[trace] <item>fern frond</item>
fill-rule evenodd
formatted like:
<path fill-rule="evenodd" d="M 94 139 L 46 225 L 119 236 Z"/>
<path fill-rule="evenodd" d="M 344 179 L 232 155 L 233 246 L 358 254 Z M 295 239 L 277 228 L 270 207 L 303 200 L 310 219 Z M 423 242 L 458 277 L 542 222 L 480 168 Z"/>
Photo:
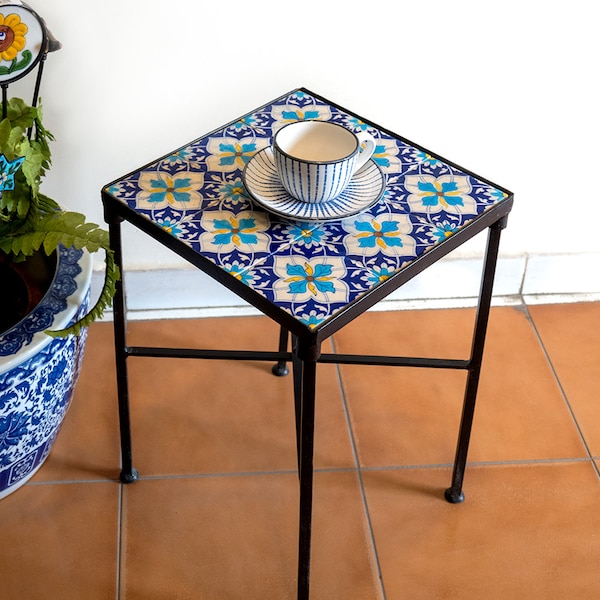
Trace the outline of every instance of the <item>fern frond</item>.
<path fill-rule="evenodd" d="M 41 211 L 50 213 L 50 212 L 58 210 L 62 210 L 62 208 L 56 201 L 49 197 L 45 195 L 40 193 L 38 196 L 38 204 Z"/>
<path fill-rule="evenodd" d="M 109 247 L 108 233 L 97 225 L 92 223 L 86 223 L 84 215 L 73 212 L 55 212 L 41 218 L 36 225 L 35 231 L 27 231 L 7 236 L 0 241 L 0 248 L 5 252 L 17 255 L 29 256 L 42 247 L 46 254 L 50 254 L 61 244 L 68 246 L 74 246 L 78 249 L 84 248 L 92 253 Z"/>
<path fill-rule="evenodd" d="M 70 335 L 78 335 L 82 330 L 101 317 L 104 311 L 112 305 L 112 299 L 114 295 L 116 283 L 120 277 L 120 272 L 114 260 L 114 256 L 112 250 L 106 249 L 106 268 L 103 287 L 97 300 L 93 307 L 81 318 L 66 328 L 59 330 L 47 330 L 44 332 L 52 337 L 62 337 Z"/>

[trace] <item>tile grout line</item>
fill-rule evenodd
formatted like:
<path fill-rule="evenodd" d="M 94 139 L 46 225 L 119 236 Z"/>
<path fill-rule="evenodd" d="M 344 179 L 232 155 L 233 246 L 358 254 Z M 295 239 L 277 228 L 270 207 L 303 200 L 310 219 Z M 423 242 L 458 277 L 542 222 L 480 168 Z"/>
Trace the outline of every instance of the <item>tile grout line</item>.
<path fill-rule="evenodd" d="M 25 485 L 32 486 L 57 485 L 80 484 L 101 484 L 109 482 L 118 483 L 118 480 L 110 478 L 105 478 L 103 479 L 58 479 L 43 481 L 30 481 Z"/>
<path fill-rule="evenodd" d="M 382 598 L 382 600 L 386 600 L 386 595 L 380 561 L 367 500 L 363 482 L 362 474 L 355 437 L 352 426 L 345 392 L 339 364 L 335 365 L 345 418 L 351 445 L 352 452 L 355 465 L 355 470 L 358 480 L 361 497 L 369 534 L 371 546 L 377 571 Z M 334 339 L 332 336 L 331 343 L 333 349 L 333 353 L 337 352 Z"/>
<path fill-rule="evenodd" d="M 565 390 L 561 382 L 541 335 L 529 310 L 527 303 L 523 300 L 523 305 L 526 317 L 531 326 L 538 341 L 556 384 L 566 405 L 568 410 L 584 448 L 598 478 L 600 479 L 600 469 L 594 460 L 593 455 L 577 419 L 574 411 L 569 401 Z"/>
<path fill-rule="evenodd" d="M 525 466 L 548 465 L 560 463 L 568 463 L 589 462 L 594 460 L 594 457 L 585 457 L 534 459 L 521 459 L 486 461 L 468 461 L 465 467 L 469 469 L 474 468 L 490 467 Z M 454 463 L 426 463 L 424 464 L 392 465 L 371 466 L 361 467 L 362 472 L 415 470 L 438 469 L 452 470 Z"/>
<path fill-rule="evenodd" d="M 139 476 L 139 481 L 157 481 L 191 479 L 203 479 L 237 477 L 256 477 L 290 475 L 297 475 L 297 471 L 292 469 L 283 469 L 274 471 L 253 471 L 202 473 L 189 473 Z M 318 467 L 314 468 L 314 473 L 356 473 L 359 468 L 363 472 L 438 469 L 452 469 L 453 462 L 447 463 L 399 464 L 352 467 Z M 560 463 L 589 462 L 600 458 L 592 456 L 582 457 L 572 457 L 537 459 L 521 459 L 486 461 L 467 461 L 467 468 L 473 468 L 496 466 L 529 466 Z M 71 485 L 88 484 L 115 483 L 121 486 L 120 482 L 113 479 L 106 479 L 102 480 L 56 480 L 28 482 L 26 486 Z"/>

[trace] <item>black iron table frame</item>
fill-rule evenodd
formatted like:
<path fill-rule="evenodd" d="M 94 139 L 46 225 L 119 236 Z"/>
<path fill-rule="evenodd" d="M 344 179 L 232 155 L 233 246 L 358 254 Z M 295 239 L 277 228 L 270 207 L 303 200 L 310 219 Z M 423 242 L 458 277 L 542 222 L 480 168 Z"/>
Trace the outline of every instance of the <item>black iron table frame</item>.
<path fill-rule="evenodd" d="M 130 421 L 127 361 L 128 357 L 150 357 L 273 361 L 274 375 L 287 375 L 287 362 L 292 364 L 299 480 L 300 484 L 298 573 L 298 600 L 309 600 L 309 588 L 312 506 L 315 399 L 317 363 L 392 366 L 463 370 L 468 371 L 451 484 L 444 494 L 448 502 L 459 503 L 465 500 L 462 489 L 482 363 L 501 233 L 505 227 L 512 204 L 512 195 L 488 210 L 443 242 L 415 260 L 407 267 L 342 310 L 320 328 L 310 329 L 191 249 L 158 226 L 103 191 L 102 196 L 106 220 L 109 230 L 111 247 L 117 264 L 123 274 L 121 223 L 127 221 L 163 244 L 215 279 L 278 323 L 281 327 L 278 350 L 271 352 L 130 346 L 127 342 L 125 293 L 122 280 L 117 284 L 113 307 L 121 450 L 121 482 L 130 484 L 139 478 L 133 465 Z M 403 284 L 453 250 L 486 229 L 488 235 L 470 355 L 468 359 L 457 359 L 329 354 L 321 353 L 322 342 Z M 292 339 L 291 352 L 287 350 L 290 335 Z"/>
<path fill-rule="evenodd" d="M 451 485 L 445 492 L 446 499 L 453 504 L 464 500 L 462 488 L 480 375 L 501 231 L 506 225 L 506 212 L 492 210 L 483 218 L 490 223 L 470 358 L 463 360 L 409 357 L 374 356 L 321 353 L 321 344 L 331 333 L 292 330 L 292 352 L 287 352 L 289 331 L 287 322 L 282 324 L 278 352 L 225 351 L 128 346 L 126 338 L 126 311 L 123 285 L 119 281 L 114 301 L 114 326 L 122 460 L 120 478 L 123 483 L 135 482 L 139 476 L 133 466 L 131 438 L 127 368 L 127 357 L 158 357 L 274 361 L 273 372 L 277 375 L 287 375 L 287 362 L 292 362 L 300 491 L 298 587 L 298 600 L 306 600 L 309 596 L 310 545 L 311 541 L 314 430 L 316 367 L 317 363 L 396 366 L 466 370 L 468 375 Z M 106 219 L 109 224 L 111 243 L 119 269 L 123 270 L 120 224 L 123 218 L 135 222 L 134 216 L 121 214 L 120 207 L 106 202 Z M 337 320 L 335 330 L 339 329 L 364 310 L 356 308 Z M 426 263 L 419 271 L 438 259 L 432 252 L 421 259 Z M 493 212 L 501 212 L 499 217 Z"/>

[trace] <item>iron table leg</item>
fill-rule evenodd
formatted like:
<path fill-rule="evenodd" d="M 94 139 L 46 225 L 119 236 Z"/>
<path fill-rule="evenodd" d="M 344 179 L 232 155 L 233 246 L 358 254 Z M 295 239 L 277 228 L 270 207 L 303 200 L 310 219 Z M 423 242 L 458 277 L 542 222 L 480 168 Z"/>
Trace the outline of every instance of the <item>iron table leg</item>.
<path fill-rule="evenodd" d="M 474 332 L 462 414 L 451 486 L 445 492 L 445 499 L 451 503 L 459 503 L 465 500 L 462 488 L 472 425 L 473 421 L 488 322 L 491 304 L 493 285 L 497 261 L 501 231 L 507 225 L 505 216 L 489 228 L 488 240 Z"/>
<path fill-rule="evenodd" d="M 274 375 L 279 376 L 286 376 L 289 372 L 285 360 L 281 360 L 272 367 L 272 371 Z M 288 331 L 281 325 L 280 331 L 279 346 L 278 351 L 282 353 L 286 352 L 287 348 L 288 340 Z"/>
<path fill-rule="evenodd" d="M 132 462 L 131 426 L 130 417 L 127 367 L 126 316 L 126 310 L 123 277 L 123 267 L 121 237 L 121 217 L 109 215 L 108 210 L 105 218 L 109 226 L 110 246 L 114 253 L 114 258 L 122 276 L 116 283 L 116 291 L 113 299 L 114 329 L 114 337 L 116 361 L 116 371 L 120 429 L 121 453 L 121 465 L 120 482 L 125 483 L 133 483 L 140 477 Z"/>
<path fill-rule="evenodd" d="M 302 427 L 301 423 L 302 413 L 302 390 L 303 364 L 298 355 L 298 337 L 292 334 L 292 361 L 293 383 L 294 405 L 296 440 L 298 475 L 300 478 L 301 450 L 301 435 Z"/>
<path fill-rule="evenodd" d="M 294 388 L 296 405 L 299 411 L 299 466 L 300 488 L 299 537 L 297 596 L 298 600 L 308 600 L 309 595 L 312 516 L 313 466 L 316 378 L 316 366 L 318 357 L 320 353 L 320 345 L 306 347 L 298 339 L 295 345 L 293 366 L 295 383 Z"/>

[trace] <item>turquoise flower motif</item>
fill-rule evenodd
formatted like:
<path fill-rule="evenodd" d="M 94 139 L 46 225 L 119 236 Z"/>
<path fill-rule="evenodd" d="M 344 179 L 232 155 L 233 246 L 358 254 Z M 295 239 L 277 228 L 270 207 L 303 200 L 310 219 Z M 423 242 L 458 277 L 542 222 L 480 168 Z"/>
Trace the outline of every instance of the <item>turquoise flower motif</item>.
<path fill-rule="evenodd" d="M 424 206 L 432 206 L 436 207 L 440 204 L 443 206 L 462 206 L 463 202 L 460 191 L 455 181 L 451 181 L 441 182 L 437 181 L 433 182 L 426 182 L 422 181 L 418 183 L 418 188 L 421 193 L 422 202 Z"/>
<path fill-rule="evenodd" d="M 356 235 L 360 248 L 374 248 L 378 246 L 384 249 L 390 247 L 403 247 L 402 241 L 399 237 L 401 233 L 399 230 L 397 222 L 392 220 L 379 222 L 375 220 L 369 221 L 355 221 L 354 225 L 357 231 L 361 232 Z"/>
<path fill-rule="evenodd" d="M 431 214 L 442 212 L 457 214 L 477 214 L 477 202 L 471 195 L 472 187 L 468 176 L 449 174 L 436 177 L 432 175 L 421 174 L 419 175 L 405 175 L 404 186 L 409 193 L 407 200 L 412 212 L 416 213 L 425 212 Z"/>
<path fill-rule="evenodd" d="M 285 280 L 289 285 L 289 292 L 293 294 L 304 294 L 308 290 L 314 297 L 319 292 L 324 293 L 335 292 L 335 287 L 331 281 L 332 277 L 332 266 L 328 264 L 317 264 L 314 268 L 309 264 L 305 262 L 304 266 L 300 265 L 288 264 L 286 268 L 287 273 L 290 277 Z"/>
<path fill-rule="evenodd" d="M 385 145 L 376 144 L 374 152 L 371 158 L 375 163 L 382 167 L 390 167 L 390 160 Z"/>
<path fill-rule="evenodd" d="M 289 123 L 307 120 L 321 120 L 326 121 L 331 120 L 333 114 L 329 106 L 317 104 L 307 104 L 301 107 L 294 104 L 287 104 L 283 105 L 273 105 L 271 115 L 275 122 L 273 123 L 272 128 L 273 133 L 281 127 Z"/>
<path fill-rule="evenodd" d="M 363 279 L 369 284 L 374 286 L 384 281 L 394 274 L 395 270 L 385 265 L 380 266 L 373 266 Z"/>
<path fill-rule="evenodd" d="M 369 127 L 369 125 L 361 120 L 357 118 L 353 117 L 350 117 L 347 122 L 354 129 L 362 131 L 367 131 Z"/>
<path fill-rule="evenodd" d="M 311 310 L 310 312 L 305 314 L 299 315 L 299 320 L 304 324 L 310 328 L 314 328 L 324 321 L 326 315 L 322 314 L 317 314 L 317 310 Z"/>
<path fill-rule="evenodd" d="M 416 249 L 416 238 L 412 236 L 413 226 L 410 217 L 406 214 L 395 214 L 383 213 L 377 216 L 365 213 L 352 220 L 348 219 L 342 222 L 342 227 L 347 233 L 343 240 L 344 246 L 348 254 L 369 257 L 379 256 L 379 258 L 365 266 L 370 269 L 371 264 L 391 264 L 384 257 L 414 256 Z"/>
<path fill-rule="evenodd" d="M 276 278 L 272 283 L 272 290 L 275 300 L 284 303 L 291 303 L 298 307 L 297 311 L 302 311 L 306 308 L 298 306 L 298 303 L 307 302 L 317 302 L 327 305 L 331 303 L 343 303 L 348 301 L 350 296 L 350 289 L 345 280 L 347 269 L 343 258 L 334 256 L 308 258 L 304 255 L 293 255 L 276 256 L 273 263 L 273 272 Z M 315 306 L 310 304 L 309 309 Z"/>
<path fill-rule="evenodd" d="M 238 261 L 234 261 L 234 262 L 222 265 L 223 269 L 246 285 L 250 286 L 253 282 L 255 278 L 248 271 L 246 267 Z"/>
<path fill-rule="evenodd" d="M 227 183 L 220 187 L 219 191 L 222 197 L 230 199 L 236 202 L 238 202 L 246 197 L 245 189 L 241 179 L 237 178 L 236 180 Z"/>
<path fill-rule="evenodd" d="M 244 218 L 238 219 L 233 216 L 228 219 L 214 219 L 215 234 L 214 239 L 214 244 L 225 245 L 233 243 L 237 248 L 242 244 L 258 244 L 258 239 L 256 232 L 256 226 L 255 219 L 251 218 Z"/>
<path fill-rule="evenodd" d="M 179 179 L 174 181 L 167 177 L 164 179 L 156 179 L 152 181 L 152 187 L 154 191 L 150 195 L 147 201 L 159 203 L 166 201 L 173 202 L 188 202 L 189 198 L 190 180 L 186 178 Z"/>
<path fill-rule="evenodd" d="M 175 237 L 179 237 L 185 231 L 181 224 L 169 217 L 165 217 L 164 219 L 158 219 L 157 222 L 162 228 Z"/>
<path fill-rule="evenodd" d="M 19 169 L 24 161 L 26 157 L 19 157 L 11 161 L 7 160 L 4 154 L 0 154 L 0 196 L 3 191 L 7 191 L 14 190 L 15 183 L 14 178 L 16 173 Z"/>
<path fill-rule="evenodd" d="M 200 232 L 199 237 L 200 248 L 204 252 L 212 253 L 216 252 L 225 254 L 229 252 L 240 251 L 251 254 L 264 252 L 268 254 L 271 240 L 270 236 L 265 233 L 269 225 L 269 220 L 266 214 L 252 211 L 232 212 L 224 210 L 203 210 L 199 225 Z"/>
<path fill-rule="evenodd" d="M 257 123 L 257 118 L 253 115 L 248 115 L 238 120 L 233 126 L 233 128 L 239 131 L 254 127 Z"/>
<path fill-rule="evenodd" d="M 182 149 L 177 152 L 165 158 L 164 161 L 173 165 L 182 164 L 186 162 L 191 154 L 190 150 Z"/>
<path fill-rule="evenodd" d="M 429 233 L 429 236 L 435 241 L 441 242 L 453 234 L 457 229 L 456 225 L 451 223 L 445 220 L 444 222 L 436 224 Z"/>
<path fill-rule="evenodd" d="M 271 141 L 269 137 L 258 137 L 254 133 L 241 139 L 231 136 L 210 138 L 207 144 L 206 149 L 208 154 L 206 160 L 207 171 L 224 172 L 232 172 L 237 170 L 241 171 L 256 153 L 262 149 L 270 145 Z"/>
<path fill-rule="evenodd" d="M 319 245 L 327 235 L 327 232 L 320 228 L 310 228 L 313 227 L 308 223 L 298 223 L 290 225 L 286 232 L 295 242 L 308 248 Z"/>
<path fill-rule="evenodd" d="M 506 194 L 502 191 L 498 189 L 494 188 L 493 188 L 486 190 L 486 196 L 487 196 L 494 202 L 498 202 L 502 200 L 506 197 Z"/>
<path fill-rule="evenodd" d="M 294 111 L 284 110 L 282 111 L 282 115 L 284 119 L 291 121 L 298 121 L 315 119 L 319 118 L 319 110 L 311 110 L 303 111 L 299 109 Z"/>
<path fill-rule="evenodd" d="M 429 154 L 423 151 L 416 151 L 416 159 L 420 161 L 422 165 L 423 164 L 433 167 L 437 165 L 440 161 L 435 158 Z"/>
<path fill-rule="evenodd" d="M 110 186 L 109 185 L 108 190 L 109 194 L 116 196 L 120 193 L 122 188 L 120 184 L 114 184 Z"/>
<path fill-rule="evenodd" d="M 220 155 L 219 166 L 230 166 L 238 164 L 242 166 L 248 163 L 257 150 L 256 143 L 252 142 L 253 143 L 224 143 L 219 145 Z"/>
<path fill-rule="evenodd" d="M 163 208 L 168 206 L 191 209 L 196 208 L 200 205 L 201 198 L 199 191 L 203 184 L 203 173 L 187 172 L 171 175 L 167 173 L 160 173 L 152 171 L 145 171 L 140 175 L 139 184 L 141 190 L 136 199 L 139 208 Z"/>

